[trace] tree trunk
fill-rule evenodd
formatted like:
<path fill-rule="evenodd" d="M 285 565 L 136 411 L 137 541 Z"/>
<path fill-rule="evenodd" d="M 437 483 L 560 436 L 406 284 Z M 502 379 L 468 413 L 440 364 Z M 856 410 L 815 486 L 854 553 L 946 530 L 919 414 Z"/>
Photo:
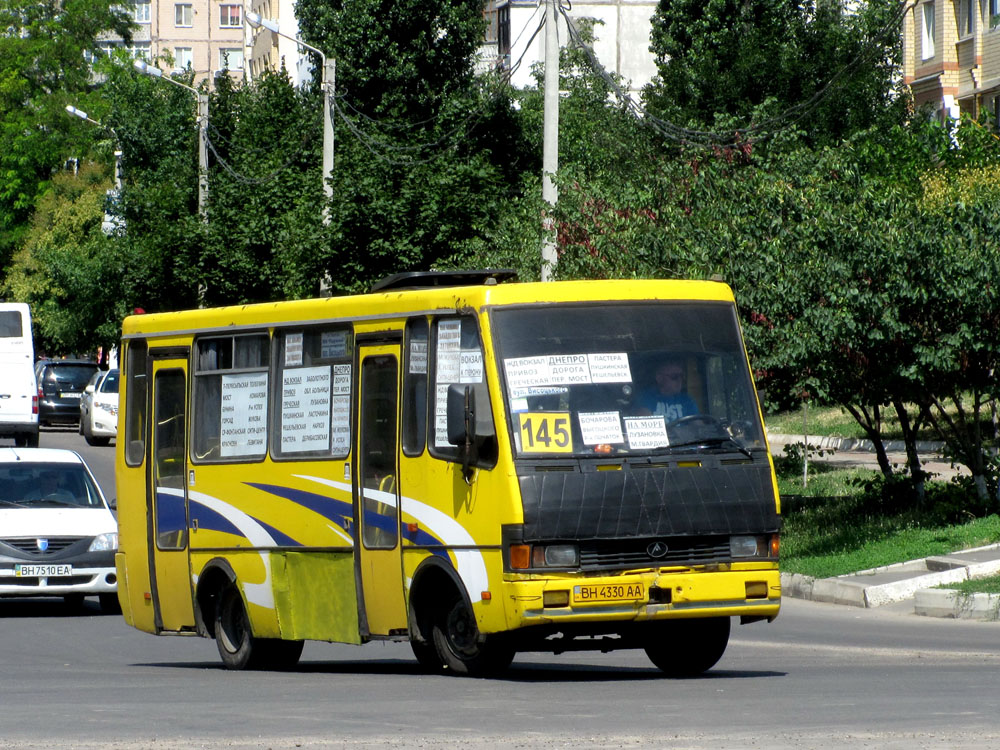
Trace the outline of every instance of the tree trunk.
<path fill-rule="evenodd" d="M 843 405 L 862 428 L 873 445 L 879 467 L 886 479 L 892 479 L 893 471 L 886 452 L 880 429 L 881 424 L 879 406 L 874 406 L 871 416 L 863 407 L 847 404 Z"/>
<path fill-rule="evenodd" d="M 907 465 L 913 484 L 919 506 L 923 507 L 925 500 L 925 483 L 926 473 L 922 468 L 916 445 L 916 430 L 921 420 L 919 416 L 916 421 L 911 423 L 904 404 L 898 398 L 894 398 L 892 402 L 899 420 L 907 457 Z"/>

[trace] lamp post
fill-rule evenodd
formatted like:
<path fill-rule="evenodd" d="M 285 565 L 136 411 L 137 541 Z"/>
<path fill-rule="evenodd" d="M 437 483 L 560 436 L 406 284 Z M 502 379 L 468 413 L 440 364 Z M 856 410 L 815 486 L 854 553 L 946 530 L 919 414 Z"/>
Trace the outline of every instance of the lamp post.
<path fill-rule="evenodd" d="M 260 14 L 248 10 L 245 14 L 246 21 L 254 28 L 263 28 L 279 36 L 289 40 L 318 55 L 322 59 L 321 87 L 323 94 L 323 187 L 325 198 L 323 213 L 323 224 L 329 224 L 330 218 L 329 206 L 333 195 L 332 181 L 334 164 L 334 134 L 332 118 L 332 108 L 335 85 L 336 60 L 329 60 L 322 51 L 297 37 L 282 32 L 275 21 L 263 18 Z"/>
<path fill-rule="evenodd" d="M 114 181 L 115 189 L 119 195 L 122 187 L 122 172 L 121 167 L 122 151 L 116 147 L 114 154 L 115 159 L 114 170 Z M 100 122 L 89 117 L 85 111 L 79 109 L 72 105 L 67 105 L 65 108 L 68 114 L 75 116 L 99 127 L 104 128 L 105 126 Z M 115 140 L 117 145 L 117 136 L 112 128 L 108 128 Z"/>
<path fill-rule="evenodd" d="M 541 254 L 541 281 L 551 281 L 557 261 L 557 253 L 552 214 L 558 199 L 558 189 L 554 181 L 558 168 L 559 75 L 559 50 L 557 32 L 556 0 L 545 0 L 545 37 L 543 107 L 543 161 L 542 190 L 543 200 L 552 207 L 544 220 L 544 236 Z"/>
<path fill-rule="evenodd" d="M 138 71 L 150 76 L 161 79 L 192 92 L 196 96 L 197 104 L 197 117 L 199 132 L 199 166 L 198 207 L 199 213 L 205 223 L 208 219 L 206 208 L 208 196 L 208 162 L 207 153 L 208 95 L 186 84 L 164 75 L 162 70 L 154 66 L 149 65 L 145 60 L 139 58 L 134 61 L 134 66 Z"/>

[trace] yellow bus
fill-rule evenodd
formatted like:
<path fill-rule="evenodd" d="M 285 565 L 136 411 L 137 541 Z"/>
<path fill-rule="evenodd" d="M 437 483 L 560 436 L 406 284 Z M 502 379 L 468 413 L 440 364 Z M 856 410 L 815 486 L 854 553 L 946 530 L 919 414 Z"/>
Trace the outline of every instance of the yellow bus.
<path fill-rule="evenodd" d="M 728 644 L 731 620 L 772 621 L 778 614 L 780 500 L 731 289 L 712 281 L 594 281 L 515 283 L 509 271 L 398 273 L 363 295 L 131 316 L 123 324 L 122 406 L 116 464 L 120 535 L 119 596 L 126 622 L 146 632 L 214 637 L 226 668 L 287 668 L 297 664 L 305 640 L 360 644 L 377 640 L 408 640 L 423 667 L 473 676 L 507 668 L 516 652 L 640 648 L 668 676 L 696 675 L 715 665 Z"/>

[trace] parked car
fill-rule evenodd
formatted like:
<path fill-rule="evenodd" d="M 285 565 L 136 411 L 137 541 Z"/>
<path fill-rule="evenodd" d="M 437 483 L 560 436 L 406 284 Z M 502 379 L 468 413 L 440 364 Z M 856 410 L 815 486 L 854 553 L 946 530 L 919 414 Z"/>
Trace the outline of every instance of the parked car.
<path fill-rule="evenodd" d="M 64 424 L 77 424 L 80 416 L 80 399 L 89 380 L 98 369 L 97 363 L 84 360 L 60 359 L 41 359 L 36 362 L 35 373 L 38 390 L 39 425 Z"/>
<path fill-rule="evenodd" d="M 72 606 L 79 606 L 87 596 L 97 596 L 104 611 L 119 611 L 115 557 L 118 545 L 117 523 L 110 506 L 84 460 L 75 451 L 40 448 L 0 448 L 0 597 L 61 596 Z"/>
<path fill-rule="evenodd" d="M 34 358 L 29 306 L 23 303 L 0 303 L 0 438 L 14 438 L 15 445 L 38 447 L 38 397 L 33 365 Z"/>
<path fill-rule="evenodd" d="M 107 445 L 112 437 L 116 437 L 117 431 L 119 379 L 119 370 L 117 368 L 104 371 L 100 370 L 95 373 L 87 384 L 80 400 L 80 418 L 79 431 L 89 445 Z"/>

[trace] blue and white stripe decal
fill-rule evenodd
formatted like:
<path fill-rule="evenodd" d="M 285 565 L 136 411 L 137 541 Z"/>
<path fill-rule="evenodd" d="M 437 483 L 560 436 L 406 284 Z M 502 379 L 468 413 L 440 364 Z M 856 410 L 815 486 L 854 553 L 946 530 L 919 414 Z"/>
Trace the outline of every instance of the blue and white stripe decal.
<path fill-rule="evenodd" d="M 413 498 L 401 496 L 402 512 L 416 519 L 418 523 L 430 530 L 430 534 L 446 546 L 476 547 L 475 541 L 465 528 L 453 518 L 434 508 Z M 458 573 L 472 602 L 479 602 L 482 598 L 482 592 L 488 589 L 488 576 L 484 559 L 481 551 L 476 549 L 451 550 L 455 557 Z M 352 493 L 352 486 L 347 483 L 306 475 L 294 475 L 298 478 L 314 482 L 348 493 Z M 363 489 L 365 497 L 396 508 L 396 494 L 372 489 Z"/>

